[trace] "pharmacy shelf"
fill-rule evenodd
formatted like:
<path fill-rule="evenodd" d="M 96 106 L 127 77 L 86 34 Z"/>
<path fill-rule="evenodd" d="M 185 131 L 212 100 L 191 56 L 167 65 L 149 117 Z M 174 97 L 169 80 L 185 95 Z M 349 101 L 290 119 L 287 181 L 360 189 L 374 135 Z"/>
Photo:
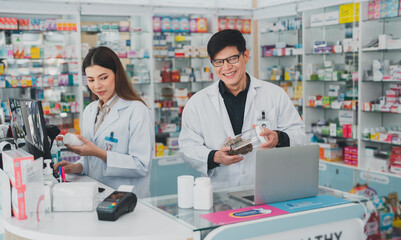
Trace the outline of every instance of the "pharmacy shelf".
<path fill-rule="evenodd" d="M 401 85 L 401 80 L 389 81 L 380 81 L 366 80 L 361 81 L 364 83 L 379 83 L 383 84 L 388 83 L 400 83 Z"/>
<path fill-rule="evenodd" d="M 338 136 L 333 136 L 322 134 L 317 134 L 315 133 L 313 134 L 320 138 L 330 138 L 342 140 L 349 141 L 356 141 L 359 139 L 353 138 L 346 138 Z"/>
<path fill-rule="evenodd" d="M 377 111 L 369 111 L 363 110 L 360 112 L 365 113 L 375 113 L 379 114 L 377 113 L 382 114 L 393 114 L 398 115 L 396 114 L 401 114 L 401 113 L 391 112 Z"/>
<path fill-rule="evenodd" d="M 276 34 L 297 34 L 301 31 L 303 30 L 301 29 L 291 29 L 289 30 L 274 31 L 266 32 L 262 32 L 259 34 L 263 35 Z"/>
<path fill-rule="evenodd" d="M 352 169 L 357 170 L 361 169 L 359 167 L 345 164 L 344 163 L 343 161 L 333 162 L 323 160 L 319 160 L 319 162 L 323 164 L 327 164 L 335 166 L 346 167 Z"/>
<path fill-rule="evenodd" d="M 306 26 L 305 29 L 308 30 L 321 30 L 323 29 L 328 30 L 332 29 L 336 30 L 343 28 L 343 29 L 347 26 L 351 24 L 354 24 L 352 23 L 342 23 L 340 24 L 323 25 L 321 26 Z M 357 24 L 359 23 L 355 22 L 356 25 L 359 25 Z"/>
<path fill-rule="evenodd" d="M 267 58 L 282 57 L 295 57 L 302 56 L 302 54 L 299 54 L 295 55 L 282 55 L 278 56 L 280 55 L 270 56 L 262 56 L 262 58 Z"/>
<path fill-rule="evenodd" d="M 178 155 L 173 155 L 163 156 L 153 157 L 153 159 L 167 159 L 180 158 L 180 155 L 176 154 Z"/>
<path fill-rule="evenodd" d="M 352 84 L 354 82 L 356 84 L 358 84 L 358 82 L 354 81 L 342 81 L 326 80 L 306 80 L 306 82 L 311 83 L 327 83 L 334 84 L 332 83 L 345 84 Z"/>
<path fill-rule="evenodd" d="M 333 108 L 329 108 L 319 107 L 315 107 L 305 106 L 306 108 L 311 109 L 327 110 L 342 110 L 353 111 L 357 111 L 357 109 L 347 109 L 339 108 L 341 109 Z"/>
<path fill-rule="evenodd" d="M 396 143 L 381 141 L 375 140 L 361 139 L 361 141 L 366 142 L 375 143 L 384 144 L 396 146 L 401 146 L 401 144 L 400 143 Z"/>
<path fill-rule="evenodd" d="M 396 22 L 401 21 L 401 16 L 397 16 L 397 17 L 386 18 L 370 19 L 365 19 L 361 21 L 364 23 L 369 23 L 367 24 L 374 22 L 381 22 L 379 23 L 385 22 L 387 23 L 392 22 Z"/>
<path fill-rule="evenodd" d="M 168 111 L 178 111 L 182 108 L 184 107 L 165 107 L 157 108 L 156 106 L 155 110 Z"/>
<path fill-rule="evenodd" d="M 375 48 L 364 48 L 363 47 L 362 52 L 368 53 L 369 52 L 400 52 L 401 50 L 401 48 L 387 49 L 380 49 L 377 47 L 373 47 Z"/>
<path fill-rule="evenodd" d="M 332 55 L 352 55 L 350 54 L 358 55 L 358 52 L 354 51 L 355 52 L 337 52 L 333 53 L 335 52 L 319 53 L 307 53 L 304 55 L 311 56 L 317 56 Z"/>

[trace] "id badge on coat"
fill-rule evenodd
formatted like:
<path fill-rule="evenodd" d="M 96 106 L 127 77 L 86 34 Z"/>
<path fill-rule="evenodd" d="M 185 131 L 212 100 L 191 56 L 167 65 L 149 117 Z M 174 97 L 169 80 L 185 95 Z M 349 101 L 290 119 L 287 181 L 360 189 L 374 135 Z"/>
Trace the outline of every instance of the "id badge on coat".
<path fill-rule="evenodd" d="M 116 150 L 116 146 L 118 142 L 118 139 L 114 137 L 114 132 L 111 132 L 110 135 L 111 136 L 105 137 L 105 144 L 104 149 L 107 151 L 114 151 Z"/>
<path fill-rule="evenodd" d="M 260 125 L 262 127 L 269 129 L 271 129 L 271 125 L 270 120 L 266 119 L 265 113 L 263 110 L 260 117 L 258 117 L 257 122 L 254 124 Z"/>

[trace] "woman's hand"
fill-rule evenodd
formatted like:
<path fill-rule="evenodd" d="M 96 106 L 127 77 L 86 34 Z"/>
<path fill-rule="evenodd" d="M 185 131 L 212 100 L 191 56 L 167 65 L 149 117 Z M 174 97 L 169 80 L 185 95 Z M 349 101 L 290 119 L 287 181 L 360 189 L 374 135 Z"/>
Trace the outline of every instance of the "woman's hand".
<path fill-rule="evenodd" d="M 83 167 L 81 163 L 76 163 L 76 164 L 69 162 L 66 161 L 62 161 L 54 165 L 54 171 L 58 172 L 59 171 L 59 167 L 64 167 L 64 170 L 66 174 L 81 173 L 83 169 Z"/>
<path fill-rule="evenodd" d="M 105 161 L 107 160 L 107 152 L 99 147 L 89 140 L 79 135 L 75 135 L 77 136 L 79 140 L 81 140 L 84 144 L 79 146 L 65 145 L 69 150 L 81 156 L 95 156 Z"/>

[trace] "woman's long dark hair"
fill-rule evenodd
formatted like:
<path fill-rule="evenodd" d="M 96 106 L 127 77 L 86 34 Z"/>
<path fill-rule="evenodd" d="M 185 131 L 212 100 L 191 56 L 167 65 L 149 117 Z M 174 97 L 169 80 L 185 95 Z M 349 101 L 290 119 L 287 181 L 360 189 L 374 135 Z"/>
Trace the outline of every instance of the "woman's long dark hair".
<path fill-rule="evenodd" d="M 112 50 L 107 47 L 101 46 L 90 49 L 88 53 L 83 61 L 82 70 L 84 76 L 86 68 L 92 66 L 96 65 L 112 70 L 115 75 L 115 91 L 119 97 L 125 100 L 133 100 L 140 101 L 146 105 L 143 100 L 135 90 L 132 85 L 129 81 L 126 74 L 121 62 L 117 55 Z M 94 94 L 92 94 L 95 101 L 99 98 Z"/>

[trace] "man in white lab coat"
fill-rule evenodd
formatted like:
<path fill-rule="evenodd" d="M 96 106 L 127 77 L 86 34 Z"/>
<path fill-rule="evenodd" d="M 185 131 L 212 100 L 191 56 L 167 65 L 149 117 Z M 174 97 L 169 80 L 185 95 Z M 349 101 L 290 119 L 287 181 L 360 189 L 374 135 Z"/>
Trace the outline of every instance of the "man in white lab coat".
<path fill-rule="evenodd" d="M 209 176 L 212 181 L 214 188 L 228 187 L 254 184 L 254 166 L 255 150 L 245 155 L 237 155 L 231 156 L 227 154 L 231 147 L 224 146 L 228 138 L 252 128 L 254 124 L 260 124 L 265 126 L 261 135 L 266 137 L 268 141 L 260 146 L 263 148 L 268 148 L 303 145 L 306 139 L 304 125 L 299 115 L 288 96 L 283 89 L 271 83 L 259 80 L 245 72 L 245 66 L 249 59 L 249 51 L 246 47 L 245 39 L 238 30 L 223 30 L 213 35 L 209 41 L 207 48 L 210 59 L 216 73 L 220 80 L 192 96 L 184 108 L 182 119 L 182 127 L 179 139 L 180 153 L 187 162 L 204 176 Z"/>

